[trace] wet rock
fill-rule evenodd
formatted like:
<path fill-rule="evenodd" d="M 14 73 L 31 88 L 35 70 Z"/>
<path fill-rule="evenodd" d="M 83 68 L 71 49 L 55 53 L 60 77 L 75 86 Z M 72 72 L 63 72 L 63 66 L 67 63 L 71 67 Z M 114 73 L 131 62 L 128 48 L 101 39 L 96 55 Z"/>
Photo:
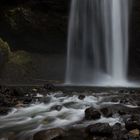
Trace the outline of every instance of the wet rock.
<path fill-rule="evenodd" d="M 66 135 L 66 132 L 61 128 L 55 128 L 53 129 L 45 130 L 38 132 L 33 136 L 33 140 L 54 140 L 55 138 L 62 137 Z"/>
<path fill-rule="evenodd" d="M 85 97 L 85 95 L 79 95 L 78 99 L 83 100 Z"/>
<path fill-rule="evenodd" d="M 133 94 L 137 92 L 137 91 L 133 89 L 134 90 L 130 90 L 130 94 Z"/>
<path fill-rule="evenodd" d="M 131 115 L 131 120 L 136 121 L 140 121 L 140 114 L 135 114 Z"/>
<path fill-rule="evenodd" d="M 24 97 L 25 95 L 25 94 L 22 89 L 18 88 L 14 89 L 12 91 L 13 96 L 17 96 L 15 97 L 20 96 Z"/>
<path fill-rule="evenodd" d="M 44 98 L 40 98 L 39 101 L 45 103 L 46 104 L 50 102 L 51 100 L 51 98 L 49 97 L 42 97 Z"/>
<path fill-rule="evenodd" d="M 122 115 L 126 115 L 127 114 L 125 110 L 120 110 L 119 109 L 118 114 L 122 116 Z"/>
<path fill-rule="evenodd" d="M 126 134 L 125 134 L 122 139 L 123 140 L 135 140 L 133 139 L 129 139 L 129 136 Z"/>
<path fill-rule="evenodd" d="M 121 140 L 123 137 L 125 132 L 123 130 L 122 132 L 122 127 L 120 123 L 116 123 L 116 124 L 112 126 L 113 134 L 113 140 Z"/>
<path fill-rule="evenodd" d="M 125 123 L 125 128 L 129 131 L 133 130 L 134 129 L 140 129 L 140 117 L 139 119 L 135 119 L 132 118 L 128 119 Z"/>
<path fill-rule="evenodd" d="M 16 99 L 11 97 L 11 99 L 4 97 L 2 102 L 1 103 L 2 106 L 5 107 L 11 107 L 15 105 L 16 104 L 15 101 Z"/>
<path fill-rule="evenodd" d="M 0 84 L 0 92 L 2 90 L 2 86 Z"/>
<path fill-rule="evenodd" d="M 90 140 L 112 140 L 107 137 L 102 137 L 96 136 L 95 138 L 95 136 Z"/>
<path fill-rule="evenodd" d="M 129 132 L 129 134 L 130 136 L 134 138 L 138 138 L 140 135 L 140 130 L 136 129 L 132 130 Z"/>
<path fill-rule="evenodd" d="M 140 114 L 140 108 L 139 107 L 135 108 L 133 108 L 126 106 L 122 104 L 113 104 L 111 105 L 106 105 L 105 107 L 109 109 L 112 113 L 113 114 L 120 114 L 122 117 L 122 115 L 135 114 Z"/>
<path fill-rule="evenodd" d="M 100 111 L 103 115 L 105 117 L 111 117 L 113 114 L 111 110 L 109 110 L 106 106 L 105 108 L 101 108 Z"/>
<path fill-rule="evenodd" d="M 24 105 L 22 101 L 17 101 L 17 105 L 16 103 L 15 107 L 20 108 L 20 107 L 24 107 Z"/>
<path fill-rule="evenodd" d="M 46 125 L 49 123 L 54 122 L 56 118 L 53 116 L 48 116 L 42 120 L 42 123 Z"/>
<path fill-rule="evenodd" d="M 55 86 L 53 84 L 49 83 L 48 83 L 44 85 L 44 88 L 47 90 L 55 90 Z"/>
<path fill-rule="evenodd" d="M 44 118 L 46 119 L 43 119 L 42 124 L 43 124 L 47 125 L 48 123 L 48 118 Z"/>
<path fill-rule="evenodd" d="M 121 124 L 119 123 L 115 123 L 117 124 L 114 124 L 112 128 L 113 130 L 113 132 L 117 132 L 121 130 L 122 128 Z"/>
<path fill-rule="evenodd" d="M 56 105 L 52 107 L 51 110 L 55 110 L 59 111 L 63 108 L 62 107 L 61 105 Z"/>
<path fill-rule="evenodd" d="M 124 89 L 120 89 L 119 92 L 120 93 L 127 93 L 128 91 Z"/>
<path fill-rule="evenodd" d="M 10 110 L 10 108 L 6 107 L 0 107 L 0 115 L 6 115 Z"/>
<path fill-rule="evenodd" d="M 20 97 L 18 96 L 22 97 L 26 96 L 25 95 L 22 89 L 20 88 L 14 88 L 8 89 L 10 88 L 4 88 L 2 92 L 2 94 L 6 97 Z"/>
<path fill-rule="evenodd" d="M 70 128 L 72 129 L 69 129 L 66 135 L 60 138 L 59 136 L 59 138 L 55 138 L 55 140 L 87 140 L 85 134 L 85 130 L 82 128 L 77 128 L 79 129 L 74 128 Z M 89 140 L 89 139 L 88 138 L 88 140 Z"/>
<path fill-rule="evenodd" d="M 111 126 L 107 123 L 95 123 L 97 124 L 90 125 L 86 128 L 86 132 L 91 135 L 93 135 L 96 136 L 94 135 L 101 136 L 111 136 L 112 134 L 112 130 Z"/>
<path fill-rule="evenodd" d="M 85 119 L 90 120 L 95 120 L 100 118 L 101 116 L 100 112 L 98 111 L 92 107 L 88 108 L 85 110 Z"/>
<path fill-rule="evenodd" d="M 27 97 L 29 98 L 24 98 L 23 100 L 23 104 L 30 104 L 33 100 L 33 98 L 31 97 Z"/>
<path fill-rule="evenodd" d="M 116 98 L 112 98 L 111 101 L 112 102 L 118 102 L 120 100 Z"/>
<path fill-rule="evenodd" d="M 121 104 L 125 104 L 129 103 L 129 100 L 127 99 L 121 99 L 120 102 Z"/>
<path fill-rule="evenodd" d="M 16 138 L 16 134 L 13 132 L 12 132 L 8 134 L 8 140 L 15 140 Z"/>
<path fill-rule="evenodd" d="M 35 88 L 32 89 L 33 92 L 37 92 L 39 90 Z"/>
<path fill-rule="evenodd" d="M 1 136 L 0 134 L 0 140 L 16 140 L 16 134 L 13 132 L 9 132 L 5 133 L 4 132 Z"/>
<path fill-rule="evenodd" d="M 140 101 L 138 101 L 136 102 L 137 106 L 140 106 Z"/>
<path fill-rule="evenodd" d="M 2 94 L 7 95 L 10 93 L 10 89 L 8 88 L 3 88 Z"/>
<path fill-rule="evenodd" d="M 136 103 L 136 100 L 132 98 L 133 97 L 126 95 L 128 96 L 124 96 L 120 101 L 121 104 L 130 105 L 134 105 L 135 107 Z"/>

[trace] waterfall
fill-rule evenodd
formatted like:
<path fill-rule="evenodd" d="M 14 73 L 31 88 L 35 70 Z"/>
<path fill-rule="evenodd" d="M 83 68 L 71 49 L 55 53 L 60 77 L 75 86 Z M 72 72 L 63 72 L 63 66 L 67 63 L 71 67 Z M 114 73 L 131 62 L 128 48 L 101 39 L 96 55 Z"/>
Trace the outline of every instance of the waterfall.
<path fill-rule="evenodd" d="M 71 4 L 71 8 L 69 24 L 68 39 L 67 65 L 66 74 L 66 83 L 71 84 L 81 84 L 87 85 L 104 84 L 104 83 L 121 85 L 123 83 L 127 82 L 128 48 L 128 32 L 129 8 L 129 4 L 128 0 L 72 0 Z"/>

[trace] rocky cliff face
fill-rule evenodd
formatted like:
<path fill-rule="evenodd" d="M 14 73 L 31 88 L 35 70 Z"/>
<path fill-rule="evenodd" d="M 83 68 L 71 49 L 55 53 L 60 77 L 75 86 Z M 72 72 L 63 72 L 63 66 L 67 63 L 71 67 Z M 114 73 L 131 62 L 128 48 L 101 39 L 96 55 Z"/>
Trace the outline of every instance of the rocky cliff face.
<path fill-rule="evenodd" d="M 14 57 L 10 59 L 8 63 L 1 69 L 0 76 L 0 83 L 13 83 L 38 83 L 43 82 L 46 80 L 63 80 L 65 73 L 65 59 L 67 39 L 67 29 L 69 8 L 69 4 L 70 0 L 12 0 L 11 2 L 7 0 L 0 0 L 0 37 L 5 41 L 7 41 L 14 55 Z M 27 55 L 31 58 L 31 62 L 29 58 L 28 64 L 26 63 L 22 64 L 17 62 L 26 62 Z M 17 50 L 24 50 L 30 53 L 22 52 Z M 12 63 L 14 59 L 14 64 Z"/>
<path fill-rule="evenodd" d="M 129 37 L 130 42 L 129 45 L 130 43 L 129 49 L 130 47 L 129 52 L 129 74 L 136 77 L 136 76 L 140 75 L 140 1 L 138 0 L 132 0 L 134 1 L 130 1 L 132 2 L 132 6 L 130 20 L 130 30 Z"/>
<path fill-rule="evenodd" d="M 61 52 L 59 53 L 65 52 L 67 36 L 68 10 L 69 12 L 69 0 L 28 0 L 30 1 L 20 0 L 22 1 L 15 0 L 10 3 L 3 0 L 1 3 L 2 3 L 0 7 L 0 36 L 9 42 L 13 49 L 24 49 L 33 52 L 45 52 L 50 53 Z"/>
<path fill-rule="evenodd" d="M 32 52 L 37 52 L 51 54 L 66 54 L 67 38 L 68 17 L 69 15 L 70 0 L 19 0 L 12 0 L 11 2 L 7 0 L 0 0 L 0 35 L 4 40 L 8 42 L 11 47 L 11 50 L 21 50 L 21 49 Z M 132 8 L 130 20 L 130 32 L 129 36 L 130 40 L 129 55 L 129 75 L 134 75 L 135 77 L 140 74 L 140 0 L 130 0 L 132 3 Z"/>

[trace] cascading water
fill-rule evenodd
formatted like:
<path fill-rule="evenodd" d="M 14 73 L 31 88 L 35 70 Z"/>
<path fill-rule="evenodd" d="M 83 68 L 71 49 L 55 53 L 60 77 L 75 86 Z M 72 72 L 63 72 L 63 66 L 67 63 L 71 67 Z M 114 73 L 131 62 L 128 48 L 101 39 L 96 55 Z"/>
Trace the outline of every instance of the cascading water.
<path fill-rule="evenodd" d="M 129 0 L 72 0 L 70 18 L 69 24 L 68 45 L 67 67 L 66 76 L 66 83 L 69 84 L 85 84 L 83 85 L 90 84 L 102 84 L 107 83 L 112 85 L 118 85 L 123 83 L 127 83 L 127 77 L 128 43 L 128 34 L 129 4 Z"/>
<path fill-rule="evenodd" d="M 84 120 L 85 109 L 91 106 L 98 108 L 102 106 L 109 105 L 114 105 L 118 103 L 104 101 L 104 97 L 106 97 L 104 94 L 102 98 L 100 93 L 100 98 L 95 96 L 94 93 L 84 98 L 84 100 L 79 99 L 77 95 L 73 95 L 71 94 L 70 96 L 61 92 L 54 92 L 56 93 L 49 94 L 46 96 L 39 94 L 36 98 L 37 100 L 37 97 L 45 99 L 48 99 L 46 103 L 38 103 L 40 102 L 31 105 L 24 108 L 14 108 L 12 112 L 5 116 L 0 116 L 0 140 L 34 140 L 33 135 L 39 131 L 46 130 L 52 128 L 56 128 L 61 127 L 66 129 L 71 128 L 83 128 L 87 126 L 92 123 L 93 124 L 98 122 L 99 123 L 108 123 L 112 126 L 116 123 L 121 122 L 121 119 L 116 115 L 107 118 L 103 116 L 99 119 L 97 121 L 93 120 L 88 120 L 80 122 L 82 121 L 80 120 Z M 46 139 L 46 140 L 50 139 L 50 135 L 49 133 Z M 61 107 L 60 111 L 56 109 L 57 106 Z M 107 97 L 111 97 L 108 94 Z M 79 94 L 75 92 L 74 94 Z"/>

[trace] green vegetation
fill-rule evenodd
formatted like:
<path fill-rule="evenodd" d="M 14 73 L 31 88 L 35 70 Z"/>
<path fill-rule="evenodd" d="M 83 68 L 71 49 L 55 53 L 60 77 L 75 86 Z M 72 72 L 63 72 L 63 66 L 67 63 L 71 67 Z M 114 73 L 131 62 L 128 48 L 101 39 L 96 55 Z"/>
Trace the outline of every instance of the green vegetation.
<path fill-rule="evenodd" d="M 12 52 L 9 60 L 7 64 L 6 63 L 6 68 L 9 72 L 6 73 L 11 73 L 15 75 L 17 75 L 17 77 L 23 77 L 27 75 L 31 72 L 32 66 L 32 60 L 30 54 L 24 51 L 19 51 L 15 52 Z M 10 76 L 11 78 L 11 75 Z"/>
<path fill-rule="evenodd" d="M 32 58 L 30 54 L 30 53 L 27 52 L 22 50 L 18 51 L 11 52 L 10 48 L 7 42 L 4 42 L 1 38 L 0 40 L 0 77 L 3 79 L 15 79 L 15 80 L 19 78 L 19 79 L 23 79 L 24 78 L 29 77 L 30 73 L 31 75 L 32 69 Z"/>
<path fill-rule="evenodd" d="M 24 51 L 16 51 L 18 52 L 11 53 L 10 60 L 9 58 L 9 63 L 11 63 L 21 66 L 29 64 L 31 64 L 31 58 L 30 54 Z"/>
<path fill-rule="evenodd" d="M 0 37 L 0 70 L 1 70 L 3 66 L 4 66 L 6 62 L 8 62 L 9 59 L 11 54 L 10 48 L 7 42 L 4 42 Z"/>

